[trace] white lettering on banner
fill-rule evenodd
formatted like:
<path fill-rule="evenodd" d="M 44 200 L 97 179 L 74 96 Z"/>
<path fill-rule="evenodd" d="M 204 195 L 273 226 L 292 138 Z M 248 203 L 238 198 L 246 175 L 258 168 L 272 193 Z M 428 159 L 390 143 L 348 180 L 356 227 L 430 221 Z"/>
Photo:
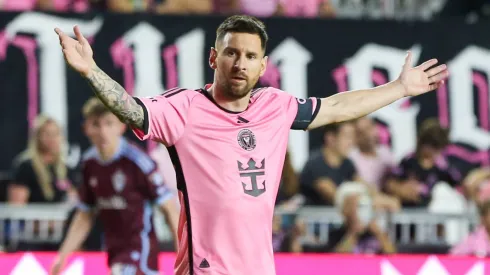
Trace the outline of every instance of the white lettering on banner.
<path fill-rule="evenodd" d="M 281 75 L 281 89 L 299 98 L 308 98 L 307 72 L 307 65 L 312 59 L 312 54 L 304 47 L 302 45 L 292 38 L 287 38 L 274 49 L 270 54 L 270 59 L 278 68 Z M 308 133 L 303 131 L 291 131 L 289 141 L 293 167 L 299 172 L 308 158 L 309 152 L 309 148 Z"/>
<path fill-rule="evenodd" d="M 348 75 L 348 86 L 350 90 L 364 89 L 373 87 L 372 71 L 376 67 L 386 69 L 390 81 L 395 79 L 399 76 L 407 51 L 391 47 L 374 44 L 366 44 L 354 55 L 345 62 Z M 400 160 L 415 149 L 415 145 L 417 129 L 416 118 L 419 112 L 420 106 L 416 105 L 412 105 L 407 108 L 400 107 L 409 99 L 404 99 L 395 102 L 369 115 L 379 120 L 386 124 L 390 131 L 392 138 L 392 150 L 396 161 Z M 412 61 L 415 65 L 419 58 L 421 50 L 419 46 L 413 46 L 411 50 L 413 55 Z"/>
<path fill-rule="evenodd" d="M 204 86 L 204 67 L 207 62 L 204 62 L 205 40 L 205 32 L 201 29 L 196 29 L 182 36 L 176 40 L 176 44 L 178 51 L 177 60 L 178 58 L 178 72 L 179 86 L 182 87 L 192 89 L 196 89 Z"/>
<path fill-rule="evenodd" d="M 68 34 L 73 34 L 72 29 L 74 25 L 78 25 L 87 37 L 92 37 L 98 32 L 102 25 L 103 21 L 100 17 L 88 20 L 58 17 L 41 13 L 31 12 L 29 13 L 23 13 L 16 17 L 6 26 L 5 31 L 6 37 L 8 41 L 12 41 L 18 33 L 24 33 L 32 34 L 40 50 L 39 68 L 35 68 L 36 72 L 40 74 L 40 91 L 33 91 L 40 94 L 40 113 L 44 113 L 53 117 L 60 123 L 68 138 L 67 124 L 68 118 L 68 112 L 66 80 L 66 65 L 60 47 L 58 39 L 56 39 L 53 28 L 57 26 Z M 71 146 L 70 155 L 68 158 L 71 162 L 78 162 L 80 155 L 80 149 L 78 144 Z M 29 104 L 37 106 L 39 102 L 29 102 Z"/>
<path fill-rule="evenodd" d="M 140 23 L 128 31 L 122 38 L 126 45 L 132 46 L 134 55 L 134 67 L 135 73 L 134 80 L 135 84 L 134 91 L 134 95 L 143 97 L 152 96 L 163 93 L 165 89 L 162 81 L 162 70 L 161 47 L 165 40 L 165 36 L 158 29 L 147 23 Z"/>
<path fill-rule="evenodd" d="M 42 264 L 38 262 L 38 261 L 31 253 L 26 253 L 17 263 L 13 269 L 10 273 L 10 275 L 23 275 L 27 274 L 32 275 L 47 275 L 48 273 L 44 268 Z M 75 259 L 77 260 L 72 261 L 69 265 L 65 267 L 61 275 L 84 275 L 84 265 L 83 260 L 79 259 Z"/>
<path fill-rule="evenodd" d="M 444 266 L 439 260 L 436 256 L 429 256 L 428 258 L 416 274 L 421 275 L 430 275 L 434 274 L 443 275 L 449 275 L 451 274 Z M 383 275 L 406 275 L 401 272 L 395 267 L 387 260 L 382 260 L 380 265 L 381 273 Z M 483 275 L 485 266 L 483 262 L 478 262 L 471 267 L 464 275 Z"/>
<path fill-rule="evenodd" d="M 473 92 L 473 73 L 475 69 L 484 72 L 486 76 L 485 82 L 488 83 L 488 78 L 490 75 L 490 51 L 485 49 L 473 46 L 470 46 L 466 48 L 451 61 L 448 64 L 450 72 L 449 87 L 450 98 L 449 102 L 450 106 L 450 114 L 451 122 L 450 137 L 452 142 L 459 142 L 473 146 L 480 150 L 488 150 L 490 147 L 490 133 L 478 126 L 478 121 L 474 111 L 474 104 L 475 100 Z M 489 115 L 488 110 L 489 103 L 486 103 L 487 109 L 479 111 L 484 115 L 480 119 L 488 119 Z M 485 95 L 486 99 L 490 98 L 487 91 L 482 91 Z M 478 99 L 483 101 L 483 98 Z"/>

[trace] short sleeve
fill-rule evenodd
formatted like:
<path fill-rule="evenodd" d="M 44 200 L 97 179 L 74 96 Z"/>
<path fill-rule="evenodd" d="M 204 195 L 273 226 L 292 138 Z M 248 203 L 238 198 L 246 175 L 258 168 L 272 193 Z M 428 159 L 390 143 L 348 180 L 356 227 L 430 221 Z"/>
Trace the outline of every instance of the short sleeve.
<path fill-rule="evenodd" d="M 89 211 L 94 207 L 96 202 L 95 195 L 92 189 L 90 179 L 90 175 L 88 174 L 88 170 L 86 165 L 82 164 L 81 167 L 80 178 L 80 185 L 78 186 L 78 190 L 79 202 L 77 208 L 80 210 L 85 211 Z"/>
<path fill-rule="evenodd" d="M 158 96 L 148 98 L 138 97 L 134 97 L 137 103 L 144 108 L 144 130 L 133 128 L 133 131 L 137 137 L 141 140 L 151 139 L 163 143 L 168 146 L 173 146 L 183 133 L 187 120 L 187 115 L 190 104 L 189 90 L 183 89 L 178 89 L 174 90 L 170 90 L 163 94 Z"/>
<path fill-rule="evenodd" d="M 27 188 L 31 189 L 32 186 L 36 181 L 33 169 L 30 160 L 27 160 L 14 164 L 12 171 L 12 179 L 15 184 L 26 186 Z"/>
<path fill-rule="evenodd" d="M 306 130 L 307 128 L 317 115 L 320 109 L 321 101 L 319 98 L 311 97 L 306 99 L 298 98 L 286 92 L 277 89 L 273 89 L 279 96 L 281 103 L 286 109 L 287 120 L 289 124 L 291 129 L 296 130 Z"/>

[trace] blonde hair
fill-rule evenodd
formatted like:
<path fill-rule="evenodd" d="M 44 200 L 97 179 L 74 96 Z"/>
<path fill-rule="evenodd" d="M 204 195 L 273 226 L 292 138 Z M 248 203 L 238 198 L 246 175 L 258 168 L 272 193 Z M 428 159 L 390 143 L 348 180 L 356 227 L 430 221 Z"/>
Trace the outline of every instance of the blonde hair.
<path fill-rule="evenodd" d="M 99 117 L 107 113 L 110 113 L 110 110 L 96 97 L 91 97 L 90 99 L 86 101 L 82 108 L 82 110 L 83 118 L 86 119 L 90 117 Z"/>
<path fill-rule="evenodd" d="M 39 146 L 39 133 L 42 128 L 49 123 L 55 123 L 59 128 L 59 124 L 52 118 L 44 115 L 38 115 L 35 120 L 33 127 L 30 132 L 27 149 L 18 156 L 17 160 L 19 163 L 27 160 L 31 161 L 33 169 L 45 199 L 50 201 L 54 199 L 55 193 L 52 183 L 53 179 L 48 167 L 44 162 L 42 158 Z M 67 169 L 64 158 L 63 150 L 60 150 L 54 162 L 54 170 L 57 180 L 66 180 L 67 176 Z M 63 147 L 63 141 L 61 146 Z"/>

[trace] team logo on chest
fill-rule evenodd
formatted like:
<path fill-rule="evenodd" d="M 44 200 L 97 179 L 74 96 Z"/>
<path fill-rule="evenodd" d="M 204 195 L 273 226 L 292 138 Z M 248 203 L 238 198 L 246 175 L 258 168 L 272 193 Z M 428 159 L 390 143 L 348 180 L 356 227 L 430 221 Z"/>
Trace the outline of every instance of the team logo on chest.
<path fill-rule="evenodd" d="M 124 189 L 126 182 L 126 177 L 124 173 L 122 171 L 118 170 L 112 175 L 112 181 L 113 187 L 116 192 L 120 192 Z"/>
<path fill-rule="evenodd" d="M 237 138 L 238 144 L 244 149 L 248 151 L 249 151 L 253 150 L 256 146 L 256 138 L 254 134 L 251 130 L 247 129 L 243 129 L 238 133 Z"/>

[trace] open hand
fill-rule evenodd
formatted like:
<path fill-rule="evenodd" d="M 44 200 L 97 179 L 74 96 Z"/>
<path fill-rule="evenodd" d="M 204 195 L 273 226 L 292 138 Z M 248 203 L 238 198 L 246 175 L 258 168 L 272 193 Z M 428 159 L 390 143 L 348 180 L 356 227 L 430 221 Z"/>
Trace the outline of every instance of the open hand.
<path fill-rule="evenodd" d="M 74 39 L 62 32 L 59 28 L 55 28 L 55 32 L 58 34 L 64 57 L 66 61 L 71 67 L 82 75 L 86 77 L 91 73 L 92 67 L 95 63 L 93 60 L 93 52 L 91 47 L 86 38 L 82 34 L 78 26 L 75 26 L 73 29 L 76 36 L 77 40 Z"/>
<path fill-rule="evenodd" d="M 402 71 L 399 77 L 399 81 L 403 86 L 405 90 L 405 96 L 415 96 L 437 89 L 444 84 L 444 80 L 448 77 L 447 65 L 443 64 L 433 68 L 439 61 L 436 59 L 431 59 L 416 67 L 412 67 L 412 53 L 409 51 L 405 60 Z"/>

